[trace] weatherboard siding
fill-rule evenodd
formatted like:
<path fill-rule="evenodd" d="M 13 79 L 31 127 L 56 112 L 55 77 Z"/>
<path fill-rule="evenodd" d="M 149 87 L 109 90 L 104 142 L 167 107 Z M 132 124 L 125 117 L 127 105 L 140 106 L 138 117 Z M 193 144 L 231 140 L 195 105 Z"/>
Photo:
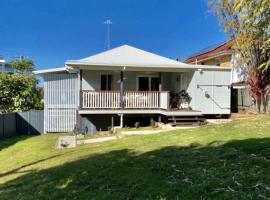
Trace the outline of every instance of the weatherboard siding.
<path fill-rule="evenodd" d="M 112 76 L 112 90 L 119 90 L 120 88 L 120 72 L 106 71 L 101 71 L 83 70 L 82 75 L 82 90 L 100 90 L 101 88 L 101 75 L 104 74 L 111 74 Z M 162 83 L 162 90 L 169 91 L 178 92 L 181 88 L 180 83 L 180 79 L 177 83 L 177 78 L 182 74 L 184 75 L 188 73 L 171 73 L 163 72 L 161 81 Z M 140 76 L 159 76 L 159 72 L 146 73 L 148 72 L 124 72 L 124 86 L 125 90 L 138 90 L 137 85 L 139 75 Z"/>
<path fill-rule="evenodd" d="M 217 59 L 219 60 L 221 68 L 222 67 L 229 67 L 227 68 L 231 67 L 231 62 L 232 56 L 230 55 L 222 55 L 220 56 L 204 60 L 198 62 L 198 64 L 202 64 L 203 63 L 205 65 L 216 65 L 217 63 Z"/>
<path fill-rule="evenodd" d="M 45 97 L 44 95 L 45 105 L 44 109 L 45 111 L 45 118 L 44 123 L 45 132 L 68 132 L 73 130 L 77 121 L 77 111 L 79 104 L 79 80 L 77 74 L 70 74 L 66 72 L 61 73 L 49 73 L 44 76 L 45 84 L 44 82 Z"/>
<path fill-rule="evenodd" d="M 203 71 L 195 71 L 194 73 L 190 73 L 190 76 L 187 90 L 192 98 L 190 105 L 192 109 L 202 111 L 203 114 L 230 114 L 230 98 L 231 90 L 230 85 L 231 79 L 231 75 L 230 71 L 225 71 L 205 70 Z"/>

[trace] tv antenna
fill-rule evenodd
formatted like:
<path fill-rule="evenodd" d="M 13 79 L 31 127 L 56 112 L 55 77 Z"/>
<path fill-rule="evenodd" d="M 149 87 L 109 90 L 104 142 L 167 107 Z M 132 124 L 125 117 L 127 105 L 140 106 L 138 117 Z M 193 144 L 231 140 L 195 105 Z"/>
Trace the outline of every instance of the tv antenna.
<path fill-rule="evenodd" d="M 18 55 L 20 56 L 15 56 L 15 58 L 21 61 L 24 60 L 32 58 L 30 56 Z"/>
<path fill-rule="evenodd" d="M 107 24 L 107 47 L 108 51 L 110 49 L 111 37 L 110 39 L 111 35 L 110 30 L 110 26 L 112 25 L 112 21 L 109 19 L 107 19 L 104 23 L 106 26 Z"/>

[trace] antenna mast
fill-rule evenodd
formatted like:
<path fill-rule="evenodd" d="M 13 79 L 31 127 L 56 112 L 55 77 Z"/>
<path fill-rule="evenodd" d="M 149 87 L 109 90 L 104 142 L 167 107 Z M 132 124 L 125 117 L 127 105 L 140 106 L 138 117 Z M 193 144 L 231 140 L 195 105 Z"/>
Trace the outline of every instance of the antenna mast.
<path fill-rule="evenodd" d="M 110 36 L 111 36 L 110 29 L 111 24 L 112 26 L 112 21 L 109 19 L 107 19 L 104 23 L 106 26 L 107 24 L 107 48 L 109 51 L 110 47 L 111 39 Z"/>

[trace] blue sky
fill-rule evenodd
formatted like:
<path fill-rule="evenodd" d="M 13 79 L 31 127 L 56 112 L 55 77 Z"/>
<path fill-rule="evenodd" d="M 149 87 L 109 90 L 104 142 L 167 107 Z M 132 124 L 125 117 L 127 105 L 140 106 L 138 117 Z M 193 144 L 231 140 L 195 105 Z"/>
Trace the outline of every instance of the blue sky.
<path fill-rule="evenodd" d="M 62 67 L 67 59 L 77 59 L 89 56 L 97 53 L 106 50 L 106 27 L 103 23 L 107 18 L 113 21 L 111 37 L 111 47 L 116 47 L 123 44 L 127 44 L 168 57 L 174 58 L 179 55 L 181 60 L 203 48 L 213 44 L 221 42 L 227 39 L 216 19 L 209 11 L 206 0 L 121 0 L 0 0 L 0 55 L 10 60 L 19 55 L 31 56 L 35 63 L 37 69 L 42 69 L 56 67 Z"/>

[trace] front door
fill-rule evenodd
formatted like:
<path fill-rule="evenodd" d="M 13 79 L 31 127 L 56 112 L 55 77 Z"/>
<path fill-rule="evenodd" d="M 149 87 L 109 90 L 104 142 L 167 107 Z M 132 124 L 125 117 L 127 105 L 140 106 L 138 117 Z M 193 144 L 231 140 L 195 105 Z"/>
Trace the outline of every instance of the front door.
<path fill-rule="evenodd" d="M 148 91 L 149 89 L 149 77 L 139 77 L 138 82 L 139 80 L 139 89 L 138 87 L 139 91 Z"/>
<path fill-rule="evenodd" d="M 151 91 L 159 91 L 159 82 L 160 82 L 158 77 L 151 77 Z"/>
<path fill-rule="evenodd" d="M 146 76 L 144 77 L 139 77 L 138 80 L 138 90 L 141 91 L 159 91 L 159 78 L 157 77 Z"/>

